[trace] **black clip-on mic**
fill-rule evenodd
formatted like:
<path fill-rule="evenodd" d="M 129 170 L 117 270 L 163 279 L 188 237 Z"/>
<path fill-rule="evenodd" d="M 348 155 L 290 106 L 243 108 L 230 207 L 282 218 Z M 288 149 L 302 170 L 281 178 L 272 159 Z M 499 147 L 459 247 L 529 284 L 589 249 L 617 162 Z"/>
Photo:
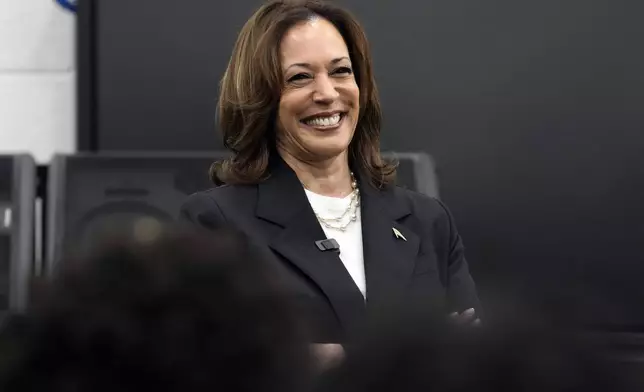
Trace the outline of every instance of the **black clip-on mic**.
<path fill-rule="evenodd" d="M 317 247 L 320 251 L 333 251 L 338 252 L 340 251 L 340 247 L 337 241 L 336 240 L 331 238 L 332 239 L 327 239 L 315 241 L 315 243 Z"/>

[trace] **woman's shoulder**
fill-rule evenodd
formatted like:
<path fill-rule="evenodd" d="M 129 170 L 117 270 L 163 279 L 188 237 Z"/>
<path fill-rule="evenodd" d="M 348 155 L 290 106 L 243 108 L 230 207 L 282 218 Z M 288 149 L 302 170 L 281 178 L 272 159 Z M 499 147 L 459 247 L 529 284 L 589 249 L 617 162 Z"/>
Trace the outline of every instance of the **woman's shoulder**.
<path fill-rule="evenodd" d="M 401 201 L 407 205 L 412 215 L 421 221 L 425 224 L 429 224 L 450 227 L 453 223 L 453 218 L 449 209 L 445 203 L 438 198 L 409 189 L 398 186 L 393 186 L 392 190 L 396 199 Z"/>
<path fill-rule="evenodd" d="M 403 200 L 411 206 L 414 211 L 422 211 L 428 213 L 434 213 L 441 214 L 445 213 L 447 208 L 443 202 L 436 197 L 403 187 L 399 186 L 392 186 L 391 189 L 396 199 Z"/>
<path fill-rule="evenodd" d="M 216 208 L 221 208 L 233 204 L 244 204 L 256 196 L 256 186 L 250 185 L 221 185 L 219 186 L 214 186 L 208 189 L 193 193 L 185 199 L 182 209 L 189 209 L 200 210 Z"/>

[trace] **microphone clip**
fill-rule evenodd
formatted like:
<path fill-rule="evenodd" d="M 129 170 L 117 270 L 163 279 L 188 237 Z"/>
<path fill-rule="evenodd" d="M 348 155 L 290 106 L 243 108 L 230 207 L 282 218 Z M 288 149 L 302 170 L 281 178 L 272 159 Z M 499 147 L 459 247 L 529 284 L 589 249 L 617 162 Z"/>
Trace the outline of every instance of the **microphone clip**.
<path fill-rule="evenodd" d="M 340 252 L 340 247 L 337 241 L 336 240 L 331 238 L 332 239 L 327 239 L 315 241 L 315 244 L 319 250 L 324 252 L 327 251 L 331 251 Z"/>

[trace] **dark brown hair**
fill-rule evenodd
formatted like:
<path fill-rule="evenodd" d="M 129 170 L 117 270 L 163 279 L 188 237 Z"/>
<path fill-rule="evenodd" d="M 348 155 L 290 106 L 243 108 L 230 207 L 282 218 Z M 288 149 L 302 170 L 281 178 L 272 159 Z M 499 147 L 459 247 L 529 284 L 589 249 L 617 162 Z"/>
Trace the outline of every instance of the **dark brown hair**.
<path fill-rule="evenodd" d="M 240 32 L 227 68 L 222 80 L 219 104 L 219 125 L 223 133 L 224 146 L 233 152 L 233 156 L 227 160 L 215 163 L 211 169 L 211 178 L 215 184 L 253 184 L 264 180 L 270 175 L 269 166 L 272 154 L 276 154 L 274 124 L 284 82 L 281 68 L 279 50 L 281 39 L 289 28 L 316 16 L 321 17 L 332 23 L 342 35 L 348 48 L 360 94 L 360 113 L 355 134 L 349 148 L 349 159 L 353 169 L 359 171 L 363 179 L 379 189 L 394 180 L 396 168 L 394 164 L 383 162 L 380 153 L 381 108 L 372 68 L 371 57 L 365 32 L 356 19 L 347 11 L 337 6 L 317 0 L 274 0 L 260 7 L 246 23 Z"/>

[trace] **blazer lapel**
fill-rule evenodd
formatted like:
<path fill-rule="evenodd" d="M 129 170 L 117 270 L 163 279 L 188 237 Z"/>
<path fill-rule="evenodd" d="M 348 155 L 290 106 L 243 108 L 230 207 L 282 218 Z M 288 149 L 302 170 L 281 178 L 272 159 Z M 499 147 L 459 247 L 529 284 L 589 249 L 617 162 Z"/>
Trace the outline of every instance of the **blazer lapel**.
<path fill-rule="evenodd" d="M 420 245 L 420 239 L 415 233 L 400 223 L 402 219 L 410 215 L 412 211 L 406 201 L 396 197 L 393 188 L 386 188 L 380 191 L 361 181 L 363 244 L 367 286 L 367 303 L 370 313 L 377 313 L 385 308 L 398 305 L 401 301 L 406 301 L 407 288 L 411 281 Z"/>
<path fill-rule="evenodd" d="M 341 261 L 337 252 L 329 251 L 320 251 L 314 242 L 326 237 L 306 197 L 304 190 L 295 174 L 281 159 L 272 169 L 270 178 L 260 184 L 256 216 L 280 227 L 269 241 L 269 246 L 291 263 L 314 282 L 324 294 L 332 306 L 341 324 L 346 331 L 351 331 L 364 320 L 366 311 L 363 297 Z"/>

